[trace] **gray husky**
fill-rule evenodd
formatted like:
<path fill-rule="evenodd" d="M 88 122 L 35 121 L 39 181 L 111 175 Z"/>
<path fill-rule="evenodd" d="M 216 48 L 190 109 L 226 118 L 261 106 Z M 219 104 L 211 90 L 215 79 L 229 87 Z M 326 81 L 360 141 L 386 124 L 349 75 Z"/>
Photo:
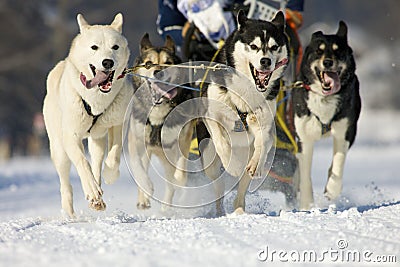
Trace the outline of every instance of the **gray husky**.
<path fill-rule="evenodd" d="M 133 99 L 132 114 L 128 138 L 129 142 L 129 152 L 134 176 L 139 188 L 137 205 L 138 209 L 150 209 L 150 196 L 154 193 L 153 184 L 148 174 L 151 155 L 157 156 L 164 168 L 166 183 L 166 188 L 163 203 L 171 206 L 176 185 L 185 186 L 187 178 L 186 166 L 194 127 L 193 123 L 182 124 L 186 119 L 185 114 L 186 110 L 181 110 L 178 105 L 194 97 L 192 92 L 179 87 L 171 87 L 157 81 L 135 77 L 136 90 L 141 86 L 139 93 L 135 92 Z M 147 33 L 141 39 L 140 54 L 135 63 L 137 67 L 136 74 L 144 77 L 157 78 L 162 80 L 169 79 L 166 77 L 172 68 L 165 71 L 166 66 L 182 63 L 180 59 L 175 52 L 175 43 L 168 35 L 164 46 L 160 47 L 153 46 Z M 143 92 L 148 93 L 149 97 L 137 96 Z M 172 119 L 166 120 L 173 110 Z"/>

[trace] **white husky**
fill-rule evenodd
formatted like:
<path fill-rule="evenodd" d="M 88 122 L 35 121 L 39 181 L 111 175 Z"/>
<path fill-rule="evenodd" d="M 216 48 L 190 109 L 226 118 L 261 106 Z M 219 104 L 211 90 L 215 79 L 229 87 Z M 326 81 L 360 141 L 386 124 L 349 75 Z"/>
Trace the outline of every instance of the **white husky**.
<path fill-rule="evenodd" d="M 43 110 L 47 132 L 49 137 L 51 157 L 59 175 L 62 207 L 70 216 L 74 218 L 73 195 L 69 177 L 71 162 L 74 164 L 80 177 L 83 190 L 91 208 L 98 210 L 104 210 L 106 206 L 102 199 L 101 178 L 101 171 L 106 148 L 106 140 L 108 132 L 108 153 L 104 163 L 103 176 L 107 184 L 113 182 L 119 177 L 119 167 L 122 144 L 122 125 L 125 112 L 133 91 L 130 79 L 126 79 L 123 74 L 128 62 L 130 53 L 127 42 L 122 33 L 123 18 L 122 14 L 117 14 L 110 25 L 89 25 L 80 13 L 77 17 L 80 32 L 73 41 L 68 56 L 57 64 L 50 72 L 47 79 L 47 94 L 44 101 Z M 87 160 L 82 142 L 84 138 L 88 138 L 88 146 L 91 157 L 91 166 Z"/>

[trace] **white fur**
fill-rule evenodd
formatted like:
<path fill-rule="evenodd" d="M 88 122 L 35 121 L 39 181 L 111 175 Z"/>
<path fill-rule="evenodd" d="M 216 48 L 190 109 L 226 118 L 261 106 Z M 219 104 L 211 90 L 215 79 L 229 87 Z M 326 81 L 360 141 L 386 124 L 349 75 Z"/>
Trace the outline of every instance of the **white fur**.
<path fill-rule="evenodd" d="M 130 80 L 125 78 L 117 79 L 127 65 L 130 53 L 125 39 L 121 34 L 123 20 L 121 14 L 116 15 L 113 22 L 109 25 L 89 25 L 84 19 L 79 13 L 77 20 L 81 31 L 73 40 L 68 57 L 57 64 L 50 72 L 47 79 L 47 94 L 44 101 L 43 112 L 50 143 L 51 156 L 59 176 L 62 207 L 70 216 L 74 216 L 72 196 L 72 189 L 69 179 L 71 161 L 75 166 L 80 177 L 85 197 L 89 200 L 90 207 L 99 210 L 105 209 L 105 205 L 102 199 L 101 178 L 101 169 L 106 149 L 106 138 L 108 133 L 108 153 L 104 162 L 103 176 L 107 182 L 112 183 L 119 175 L 119 167 L 122 144 L 122 128 L 123 118 L 133 90 Z M 80 81 L 80 72 L 90 79 L 93 75 L 88 64 L 94 65 L 98 70 L 103 70 L 102 63 L 103 59 L 113 59 L 115 73 L 111 90 L 107 93 L 102 93 L 97 86 L 88 90 Z M 102 114 L 98 119 L 89 133 L 88 132 L 94 119 L 88 115 L 82 103 L 82 98 L 89 104 L 94 115 Z M 88 138 L 89 150 L 91 157 L 91 166 L 85 157 L 85 153 L 82 142 L 83 138 Z M 119 50 L 111 49 L 113 45 L 119 45 Z M 98 51 L 90 48 L 94 45 L 98 45 Z"/>
<path fill-rule="evenodd" d="M 274 46 L 274 45 L 278 45 L 277 44 L 274 38 L 270 37 L 272 38 L 269 38 L 268 43 L 268 47 L 270 48 Z"/>
<path fill-rule="evenodd" d="M 319 117 L 319 118 L 321 122 L 326 124 L 330 122 L 337 111 L 338 98 L 340 98 L 336 95 L 326 96 L 317 95 L 319 94 L 310 93 L 309 95 L 309 99 L 307 101 L 307 105 L 311 112 Z"/>

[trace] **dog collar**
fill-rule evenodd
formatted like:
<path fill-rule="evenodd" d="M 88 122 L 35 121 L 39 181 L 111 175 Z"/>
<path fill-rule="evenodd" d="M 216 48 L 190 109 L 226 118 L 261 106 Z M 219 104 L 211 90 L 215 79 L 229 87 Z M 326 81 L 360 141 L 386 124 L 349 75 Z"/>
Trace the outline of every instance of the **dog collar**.
<path fill-rule="evenodd" d="M 303 84 L 303 88 L 304 88 L 309 91 L 311 91 L 311 86 L 307 84 Z"/>
<path fill-rule="evenodd" d="M 121 74 L 117 77 L 117 80 L 120 79 L 124 78 L 127 73 L 128 72 L 126 68 L 125 68 Z"/>
<path fill-rule="evenodd" d="M 298 81 L 294 82 L 294 83 L 291 88 L 303 88 L 307 90 L 308 91 L 312 91 L 311 86 L 307 84 L 302 81 Z"/>

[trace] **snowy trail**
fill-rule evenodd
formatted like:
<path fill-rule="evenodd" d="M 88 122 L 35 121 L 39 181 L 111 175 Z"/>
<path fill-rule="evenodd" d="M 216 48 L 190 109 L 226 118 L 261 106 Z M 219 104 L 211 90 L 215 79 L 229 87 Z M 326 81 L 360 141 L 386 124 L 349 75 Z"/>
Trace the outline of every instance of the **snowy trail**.
<path fill-rule="evenodd" d="M 168 214 L 161 213 L 159 205 L 153 201 L 153 208 L 142 213 L 136 209 L 136 187 L 122 162 L 121 177 L 114 185 L 103 185 L 107 211 L 98 213 L 88 209 L 76 172 L 72 171 L 72 181 L 74 189 L 75 208 L 79 217 L 73 223 L 61 215 L 58 178 L 49 158 L 16 158 L 7 163 L 0 163 L 0 266 L 136 266 L 265 266 L 272 263 L 279 265 L 285 260 L 291 263 L 305 253 L 307 257 L 295 266 L 310 265 L 309 254 L 315 251 L 316 262 L 334 265 L 348 264 L 359 267 L 359 263 L 347 259 L 348 254 L 355 253 L 362 256 L 360 261 L 370 266 L 400 266 L 400 177 L 398 171 L 400 159 L 400 114 L 393 112 L 378 112 L 367 110 L 362 113 L 358 137 L 354 146 L 349 153 L 345 168 L 343 195 L 335 202 L 336 210 L 323 198 L 322 194 L 331 155 L 330 142 L 323 142 L 318 145 L 314 156 L 313 177 L 316 202 L 320 208 L 307 212 L 280 211 L 284 208 L 283 195 L 263 191 L 248 195 L 247 200 L 249 214 L 237 217 L 212 218 L 213 205 L 195 209 L 171 209 Z M 229 209 L 234 198 L 234 192 L 225 199 L 225 206 Z M 392 260 L 391 255 L 396 257 L 397 263 L 381 263 L 377 261 Z M 280 259 L 277 255 L 279 251 L 285 256 Z M 265 263 L 257 257 L 265 258 Z"/>

